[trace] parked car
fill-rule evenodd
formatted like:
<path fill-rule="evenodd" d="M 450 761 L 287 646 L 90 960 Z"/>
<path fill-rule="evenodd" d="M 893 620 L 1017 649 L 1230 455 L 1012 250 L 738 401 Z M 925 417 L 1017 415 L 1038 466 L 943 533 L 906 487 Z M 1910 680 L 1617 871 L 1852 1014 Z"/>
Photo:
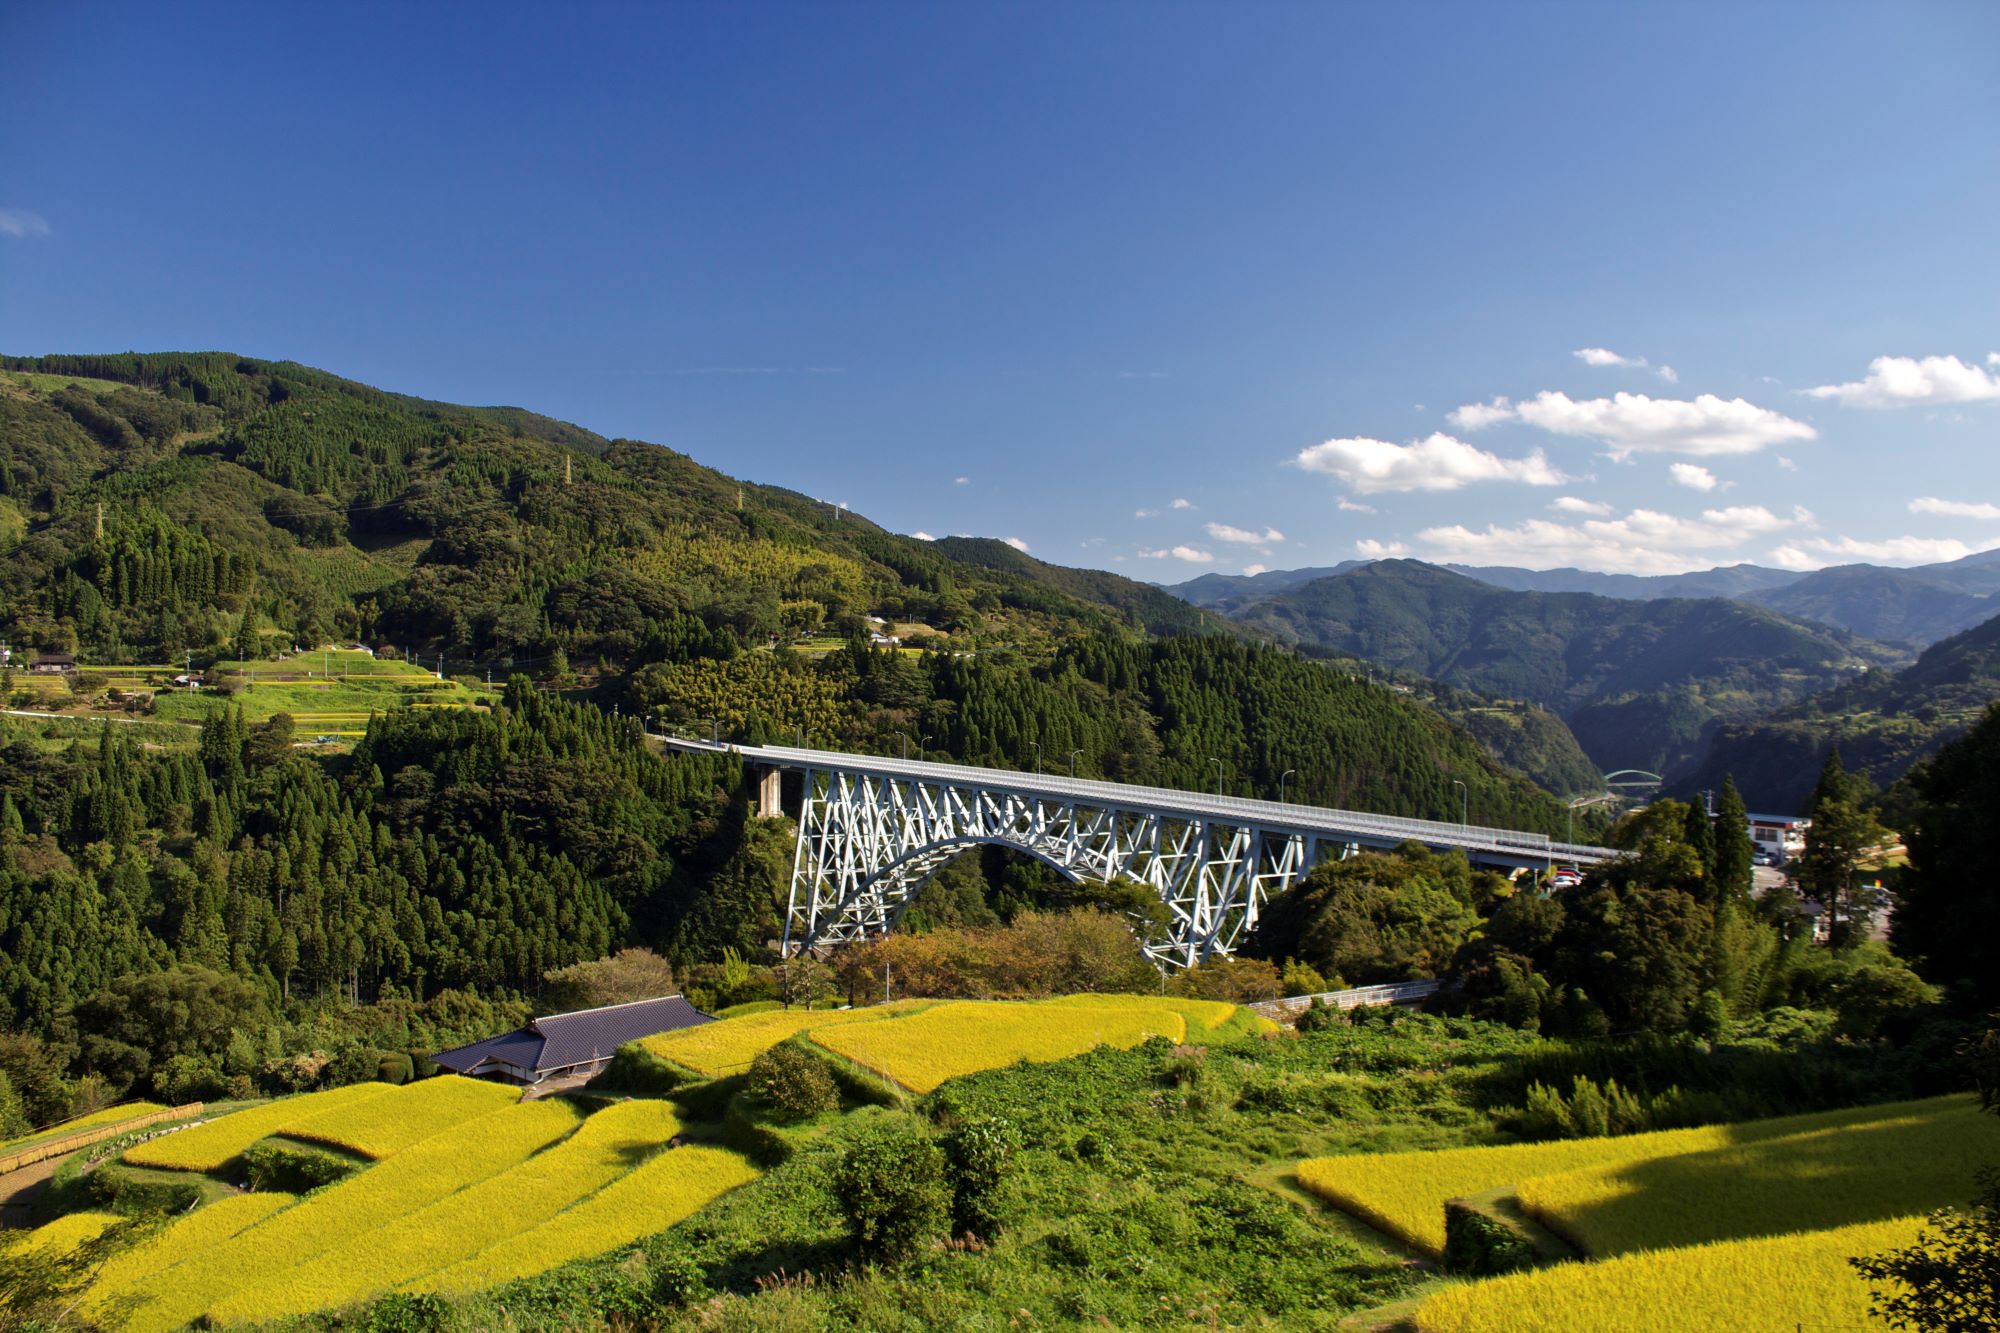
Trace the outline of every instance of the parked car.
<path fill-rule="evenodd" d="M 1559 889 L 1571 888 L 1581 884 L 1583 879 L 1581 872 L 1573 867 L 1563 867 L 1554 871 L 1550 877 L 1549 883 L 1552 888 Z"/>
<path fill-rule="evenodd" d="M 1760 850 L 1753 853 L 1753 865 L 1763 867 L 1772 867 L 1778 864 L 1776 856 L 1772 853 Z"/>

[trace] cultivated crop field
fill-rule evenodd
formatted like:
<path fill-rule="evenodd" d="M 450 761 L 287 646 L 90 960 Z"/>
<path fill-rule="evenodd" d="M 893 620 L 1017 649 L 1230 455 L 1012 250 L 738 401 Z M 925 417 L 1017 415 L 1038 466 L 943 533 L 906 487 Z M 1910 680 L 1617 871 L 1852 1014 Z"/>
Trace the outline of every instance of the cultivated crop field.
<path fill-rule="evenodd" d="M 246 1283 L 209 1309 L 221 1319 L 269 1318 L 306 1313 L 388 1290 L 516 1237 L 619 1180 L 652 1154 L 661 1151 L 680 1128 L 669 1106 L 658 1101 L 631 1101 L 594 1113 L 564 1139 L 501 1172 L 446 1194 L 414 1210 L 383 1214 L 374 1226 L 356 1230 L 296 1266 L 277 1271 L 260 1283 Z M 477 1150 L 447 1133 L 461 1153 Z"/>
<path fill-rule="evenodd" d="M 71 1119 L 32 1134 L 0 1143 L 0 1157 L 17 1150 L 60 1139 L 92 1129 L 133 1119 L 169 1108 L 147 1100 L 124 1103 Z"/>
<path fill-rule="evenodd" d="M 1432 1255 L 1441 1254 L 1445 1242 L 1444 1203 L 1450 1199 L 1477 1195 L 1532 1179 L 1596 1170 L 1608 1171 L 1790 1135 L 1835 1129 L 1906 1116 L 1915 1108 L 1963 1104 L 1955 1098 L 1931 1102 L 1855 1108 L 1835 1112 L 1621 1136 L 1421 1152 L 1326 1158 L 1305 1161 L 1296 1172 L 1301 1183 L 1326 1200 L 1407 1244 Z"/>
<path fill-rule="evenodd" d="M 1910 1217 L 1797 1234 L 1642 1253 L 1595 1262 L 1567 1263 L 1446 1289 L 1419 1305 L 1413 1322 L 1419 1333 L 1650 1333 L 1660 1330 L 1699 1329 L 1706 1333 L 1757 1333 L 1798 1328 L 1826 1330 L 1878 1327 L 1869 1317 L 1869 1291 L 1846 1260 L 1911 1243 L 1924 1219 Z"/>
<path fill-rule="evenodd" d="M 704 1076 L 719 1078 L 744 1071 L 759 1054 L 801 1033 L 853 1022 L 869 1022 L 927 1007 L 925 1001 L 906 1001 L 864 1009 L 808 1011 L 784 1010 L 752 1014 L 647 1038 L 640 1043 L 644 1049 Z"/>
<path fill-rule="evenodd" d="M 380 1095 L 351 1099 L 302 1119 L 286 1121 L 277 1132 L 291 1138 L 320 1143 L 373 1159 L 385 1158 L 432 1134 L 519 1101 L 518 1091 L 505 1085 L 446 1074 L 401 1087 L 377 1084 L 357 1086 L 388 1088 Z"/>
<path fill-rule="evenodd" d="M 196 1172 L 215 1172 L 260 1139 L 298 1127 L 307 1127 L 319 1115 L 393 1092 L 388 1084 L 371 1083 L 351 1085 L 276 1101 L 220 1117 L 143 1142 L 124 1153 L 124 1162 L 137 1166 Z"/>
<path fill-rule="evenodd" d="M 1172 1006 L 1132 997 L 1135 1003 L 1103 1008 L 1074 1004 L 1024 1004 L 1004 1002 L 952 1001 L 891 1020 L 808 1030 L 808 1039 L 917 1093 L 928 1093 L 950 1078 L 1025 1061 L 1039 1063 L 1062 1059 L 1103 1045 L 1125 1050 L 1158 1035 L 1179 1043 L 1187 1036 L 1188 1020 Z"/>
<path fill-rule="evenodd" d="M 134 1246 L 110 1257 L 94 1276 L 92 1285 L 82 1302 L 82 1310 L 93 1317 L 114 1323 L 112 1294 L 199 1255 L 297 1201 L 295 1195 L 275 1191 L 231 1196 L 207 1205 Z"/>
<path fill-rule="evenodd" d="M 243 1294 L 282 1280 L 326 1251 L 371 1233 L 387 1220 L 415 1212 L 452 1193 L 504 1172 L 566 1136 L 582 1121 L 581 1113 L 564 1101 L 551 1099 L 505 1108 L 461 1124 L 320 1191 L 194 1257 L 125 1288 L 105 1293 L 111 1300 L 128 1295 L 135 1302 L 128 1328 L 171 1330 L 213 1309 L 236 1309 L 239 1320 L 257 1313 L 236 1304 Z M 352 1298 L 342 1290 L 328 1288 L 316 1294 L 329 1303 Z"/>
<path fill-rule="evenodd" d="M 568 1260 L 604 1253 L 680 1222 L 731 1189 L 755 1179 L 759 1173 L 735 1152 L 697 1145 L 681 1147 L 659 1155 L 579 1203 L 532 1228 L 515 1234 L 473 1257 L 411 1284 L 412 1290 L 447 1291 L 486 1287 L 542 1272 Z"/>
<path fill-rule="evenodd" d="M 1520 1182 L 1515 1195 L 1531 1215 L 1589 1255 L 1606 1256 L 1720 1240 L 1836 1227 L 1922 1213 L 1964 1201 L 1968 1162 L 2000 1160 L 2000 1118 L 1980 1112 L 1969 1097 L 1953 1097 L 1877 1110 L 1879 1116 L 1828 1129 L 1675 1156 L 1608 1165 Z"/>

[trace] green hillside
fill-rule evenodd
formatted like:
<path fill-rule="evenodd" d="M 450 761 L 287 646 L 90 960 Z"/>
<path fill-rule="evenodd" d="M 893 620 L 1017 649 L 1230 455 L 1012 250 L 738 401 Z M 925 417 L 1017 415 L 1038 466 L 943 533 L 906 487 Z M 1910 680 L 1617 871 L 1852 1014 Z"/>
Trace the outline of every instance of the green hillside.
<path fill-rule="evenodd" d="M 1672 778 L 1674 788 L 1692 791 L 1720 785 L 1722 775 L 1732 773 L 1751 806 L 1783 812 L 1803 808 L 1828 749 L 1839 746 L 1845 766 L 1884 787 L 1971 725 L 2000 693 L 2000 617 L 1927 648 L 1914 664 L 1898 672 L 1876 672 L 1790 706 L 1764 719 L 1719 727 L 1700 760 Z"/>
<path fill-rule="evenodd" d="M 1991 617 L 1997 611 L 1990 598 L 1953 586 L 1925 570 L 1902 570 L 1851 564 L 1819 570 L 1782 587 L 1746 593 L 1742 599 L 1787 615 L 1837 626 L 1880 641 L 1923 646 L 1958 633 Z"/>
<path fill-rule="evenodd" d="M 1855 636 L 1722 599 L 1620 600 L 1588 594 L 1507 591 L 1413 560 L 1382 561 L 1230 608 L 1232 617 L 1249 628 L 1306 649 L 1347 654 L 1488 693 L 1542 704 L 1560 713 L 1593 761 L 1605 768 L 1641 767 L 1658 771 L 1692 753 L 1704 727 L 1713 720 L 1752 717 L 1838 683 L 1869 665 L 1902 665 L 1900 653 Z"/>
<path fill-rule="evenodd" d="M 393 395 L 302 366 L 219 354 L 0 358 L 0 630 L 16 645 L 73 648 L 100 662 L 256 655 L 264 645 L 361 639 L 486 663 L 541 659 L 560 647 L 574 659 L 629 664 L 678 656 L 691 641 L 757 644 L 819 630 L 858 631 L 868 613 L 978 643 L 1031 643 L 1082 630 L 1181 632 L 1220 628 L 1222 623 L 1133 581 L 993 556 L 982 543 L 960 543 L 964 559 L 787 490 L 738 482 L 662 446 L 611 439 L 516 408 L 466 408 Z"/>

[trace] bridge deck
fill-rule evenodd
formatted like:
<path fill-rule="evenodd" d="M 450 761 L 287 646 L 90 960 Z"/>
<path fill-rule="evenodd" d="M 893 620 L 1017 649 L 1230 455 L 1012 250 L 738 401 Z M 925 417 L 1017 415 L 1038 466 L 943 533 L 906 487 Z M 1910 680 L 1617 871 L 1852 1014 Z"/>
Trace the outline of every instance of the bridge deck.
<path fill-rule="evenodd" d="M 1151 812 L 1170 818 L 1200 817 L 1235 824 L 1253 825 L 1272 831 L 1388 847 L 1410 839 L 1432 846 L 1456 846 L 1485 857 L 1527 865 L 1548 862 L 1594 864 L 1614 857 L 1617 852 L 1600 846 L 1552 841 L 1546 835 L 1457 823 L 1416 819 L 1063 776 L 781 746 L 742 746 L 662 736 L 667 747 L 693 752 L 733 752 L 752 762 L 779 768 L 904 778 L 933 783 L 958 784 Z"/>

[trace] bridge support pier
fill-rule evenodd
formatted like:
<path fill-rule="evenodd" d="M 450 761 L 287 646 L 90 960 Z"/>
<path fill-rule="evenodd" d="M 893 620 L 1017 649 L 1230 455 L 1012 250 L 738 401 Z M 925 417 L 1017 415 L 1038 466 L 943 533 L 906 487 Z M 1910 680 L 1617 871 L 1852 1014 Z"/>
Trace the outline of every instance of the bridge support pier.
<path fill-rule="evenodd" d="M 757 784 L 757 815 L 761 818 L 774 818 L 783 814 L 781 799 L 782 770 L 775 766 L 759 770 Z"/>

